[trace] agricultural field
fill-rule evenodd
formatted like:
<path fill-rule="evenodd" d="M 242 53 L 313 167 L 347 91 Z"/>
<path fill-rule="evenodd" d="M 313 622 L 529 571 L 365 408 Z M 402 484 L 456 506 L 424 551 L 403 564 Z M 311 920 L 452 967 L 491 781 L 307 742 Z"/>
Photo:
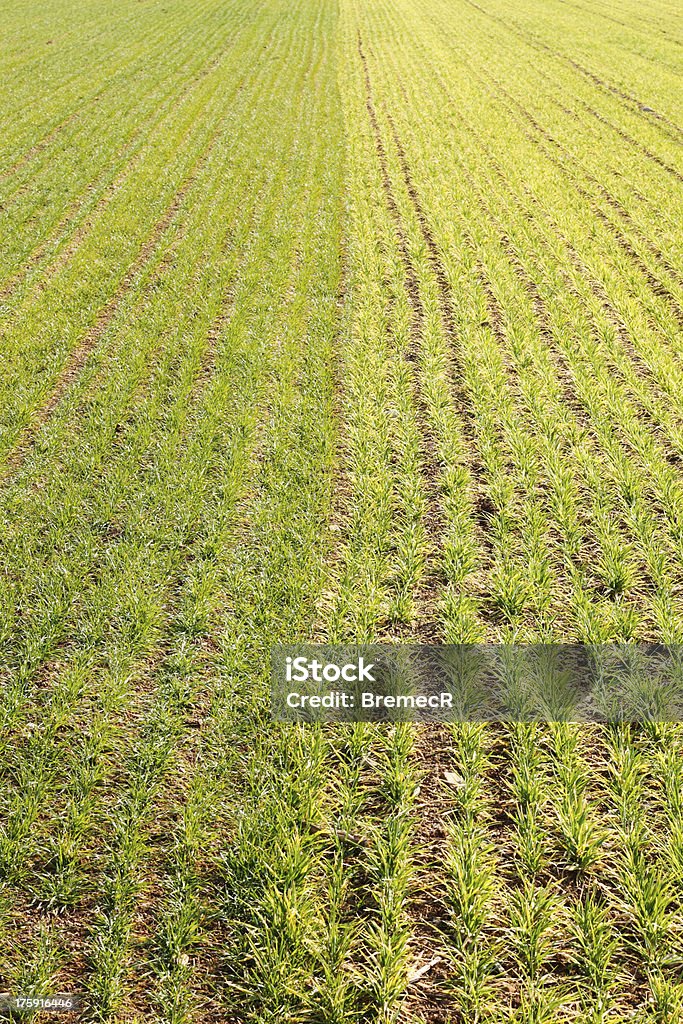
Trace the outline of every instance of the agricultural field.
<path fill-rule="evenodd" d="M 683 726 L 676 723 L 582 725 L 557 722 L 297 726 L 270 720 L 269 654 L 273 642 L 509 643 L 683 641 L 683 7 L 666 0 L 0 0 L 2 132 L 0 154 L 0 990 L 17 995 L 78 994 L 81 1009 L 50 1019 L 181 1024 L 626 1024 L 683 1022 Z"/>

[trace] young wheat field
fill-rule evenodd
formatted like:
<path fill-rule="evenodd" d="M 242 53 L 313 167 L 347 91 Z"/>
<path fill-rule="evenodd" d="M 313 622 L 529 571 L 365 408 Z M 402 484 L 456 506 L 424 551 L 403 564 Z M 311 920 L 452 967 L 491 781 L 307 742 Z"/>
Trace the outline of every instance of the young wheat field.
<path fill-rule="evenodd" d="M 0 990 L 15 995 L 78 994 L 80 1010 L 50 1019 L 181 1024 L 679 1024 L 683 1019 L 683 725 L 492 723 L 301 726 L 270 721 L 269 654 L 273 642 L 683 642 L 683 7 L 668 0 L 0 0 L 2 127 L 0 152 Z"/>

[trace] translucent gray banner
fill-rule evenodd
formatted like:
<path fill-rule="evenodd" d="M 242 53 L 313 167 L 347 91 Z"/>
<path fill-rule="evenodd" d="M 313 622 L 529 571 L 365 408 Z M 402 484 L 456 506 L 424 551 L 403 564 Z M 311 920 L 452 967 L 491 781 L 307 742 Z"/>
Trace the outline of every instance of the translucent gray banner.
<path fill-rule="evenodd" d="M 577 644 L 492 645 L 316 645 L 298 644 L 271 648 L 272 716 L 277 721 L 310 722 L 411 721 L 422 722 L 479 721 L 539 721 L 602 722 L 683 721 L 683 647 L 652 644 L 581 645 Z"/>
<path fill-rule="evenodd" d="M 81 1010 L 81 998 L 73 993 L 56 993 L 39 995 L 35 994 L 13 994 L 6 992 L 0 992 L 0 1019 L 13 1020 L 25 1015 L 33 1017 L 38 1013 L 73 1013 Z"/>

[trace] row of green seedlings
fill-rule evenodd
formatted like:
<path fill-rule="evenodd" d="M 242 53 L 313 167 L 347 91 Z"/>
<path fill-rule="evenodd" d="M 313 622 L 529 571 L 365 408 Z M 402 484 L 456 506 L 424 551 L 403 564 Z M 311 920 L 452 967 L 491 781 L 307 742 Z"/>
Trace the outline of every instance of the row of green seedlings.
<path fill-rule="evenodd" d="M 609 763 L 604 762 L 603 732 L 562 723 L 551 725 L 546 742 L 551 760 L 544 766 L 539 747 L 538 727 L 516 726 L 513 733 L 517 755 L 513 747 L 513 788 L 519 808 L 518 847 L 530 880 L 547 868 L 558 879 L 547 886 L 549 894 L 568 888 L 573 895 L 559 917 L 564 917 L 571 941 L 566 954 L 578 973 L 576 977 L 581 1012 L 594 1021 L 613 1020 L 615 1013 L 627 1013 L 636 999 L 646 1020 L 675 1020 L 674 1009 L 680 996 L 672 976 L 672 939 L 676 932 L 672 895 L 678 882 L 678 873 L 669 871 L 666 856 L 659 856 L 651 840 L 660 829 L 668 830 L 667 815 L 652 800 L 658 791 L 657 766 L 661 759 L 673 759 L 680 752 L 673 743 L 665 744 L 662 752 L 649 759 L 635 730 L 614 728 L 607 731 Z M 556 835 L 557 853 L 547 846 L 548 829 Z M 664 736 L 673 741 L 676 731 L 665 729 Z M 671 830 L 669 842 L 676 848 L 676 831 Z M 543 818 L 539 829 L 538 810 Z"/>
<path fill-rule="evenodd" d="M 221 879 L 220 888 L 198 878 L 203 913 L 214 929 L 195 951 L 201 965 L 225 978 L 225 1006 L 264 1004 L 253 1012 L 267 1014 L 299 994 L 299 971 L 309 967 L 303 906 L 309 907 L 310 876 L 318 866 L 316 842 L 308 839 L 318 826 L 320 793 L 329 783 L 326 744 L 302 730 L 294 743 L 292 731 L 269 725 L 259 682 L 266 683 L 268 639 L 289 639 L 304 629 L 321 582 L 320 536 L 329 499 L 327 473 L 311 474 L 308 465 L 325 466 L 331 458 L 329 405 L 313 412 L 329 384 L 331 351 L 337 308 L 331 297 L 336 252 L 313 255 L 327 236 L 322 220 L 307 210 L 301 214 L 312 237 L 302 240 L 299 278 L 287 293 L 296 296 L 296 316 L 286 328 L 288 356 L 282 363 L 269 414 L 270 421 L 259 458 L 259 489 L 253 497 L 241 554 L 225 587 L 233 609 L 218 672 L 228 683 L 225 693 L 219 689 L 209 714 L 216 728 L 207 727 L 206 761 L 194 779 L 193 793 L 203 793 L 209 835 L 214 837 L 206 873 Z M 302 176 L 302 194 L 324 193 L 330 186 L 325 176 L 339 170 L 322 147 L 310 168 L 309 191 Z M 169 961 L 164 986 L 180 984 L 174 999 L 184 992 L 185 1003 L 198 974 L 179 965 Z M 312 295 L 326 301 L 326 312 L 308 327 L 316 343 L 306 348 L 305 322 Z M 239 760 L 227 777 L 224 768 L 226 746 L 239 749 Z M 211 805 L 225 792 L 225 809 L 212 820 Z M 247 934 L 253 957 L 251 972 L 245 979 L 244 956 L 251 963 L 251 953 L 243 947 Z M 168 879 L 175 892 L 185 892 L 178 877 Z M 267 965 L 280 963 L 281 955 L 289 966 L 270 971 Z M 177 904 L 168 924 L 173 927 L 181 912 Z M 315 287 L 307 280 L 312 268 L 318 269 Z M 260 579 L 271 579 L 271 592 L 263 591 Z M 309 483 L 301 489 L 302 470 Z M 264 822 L 270 822 L 268 836 L 264 837 Z M 329 231 L 339 232 L 333 220 Z"/>
<path fill-rule="evenodd" d="M 662 765 L 680 760 L 680 733 L 660 726 L 623 726 L 607 728 L 605 738 L 609 760 L 607 785 L 617 813 L 614 825 L 615 858 L 610 864 L 610 896 L 623 915 L 627 949 L 635 977 L 643 992 L 644 1016 L 654 1021 L 675 1021 L 681 1014 L 683 992 L 679 981 L 681 907 L 680 902 L 680 860 L 675 857 L 680 834 L 675 818 L 676 798 L 671 803 L 671 786 L 663 786 L 658 770 Z M 664 728 L 665 744 L 657 743 L 657 734 Z M 675 768 L 674 778 L 678 779 L 681 773 Z"/>
<path fill-rule="evenodd" d="M 601 822 L 601 807 L 586 795 L 593 782 L 593 765 L 581 756 L 582 732 L 562 723 L 550 729 L 522 724 L 511 726 L 504 737 L 503 756 L 509 758 L 512 831 L 508 834 L 509 854 L 494 823 L 501 812 L 485 811 L 491 800 L 488 781 L 495 772 L 495 750 L 485 727 L 473 724 L 454 727 L 453 765 L 457 769 L 456 810 L 449 829 L 447 894 L 454 919 L 446 939 L 451 946 L 454 965 L 450 989 L 465 1020 L 508 1019 L 529 1021 L 552 1020 L 575 1007 L 588 1021 L 613 1021 L 615 1013 L 628 1012 L 633 992 L 633 978 L 624 969 L 623 930 L 620 894 L 637 885 L 634 912 L 642 911 L 643 889 L 661 905 L 667 899 L 667 886 L 652 890 L 642 883 L 643 870 L 631 873 L 630 882 L 605 893 L 604 843 L 607 831 Z M 660 973 L 652 972 L 653 1005 L 641 1004 L 649 1019 L 673 1020 L 667 1014 L 678 996 L 662 968 L 668 961 L 661 947 L 652 950 Z M 519 991 L 511 998 L 503 994 L 501 973 L 510 959 L 509 971 L 520 978 Z M 640 933 L 658 931 L 656 919 L 640 919 Z M 644 844 L 635 842 L 631 850 L 642 861 Z M 627 958 L 629 965 L 643 956 L 639 948 Z"/>
<path fill-rule="evenodd" d="M 564 903 L 551 868 L 556 851 L 548 839 L 551 782 L 541 726 L 518 723 L 510 726 L 497 738 L 483 725 L 458 726 L 456 755 L 460 778 L 457 827 L 453 829 L 452 840 L 459 887 L 453 894 L 468 907 L 471 922 L 466 938 L 470 944 L 471 976 L 458 980 L 468 997 L 459 994 L 466 1020 L 551 1021 L 576 1002 L 576 987 L 557 966 L 572 954 L 567 940 L 578 928 Z M 455 931 L 456 956 L 459 963 L 464 938 L 459 929 Z M 495 813 L 492 809 L 494 796 L 490 789 L 493 778 L 498 776 Z M 518 979 L 512 992 L 505 991 L 509 977 Z M 462 915 L 462 904 L 456 903 L 457 912 Z"/>

